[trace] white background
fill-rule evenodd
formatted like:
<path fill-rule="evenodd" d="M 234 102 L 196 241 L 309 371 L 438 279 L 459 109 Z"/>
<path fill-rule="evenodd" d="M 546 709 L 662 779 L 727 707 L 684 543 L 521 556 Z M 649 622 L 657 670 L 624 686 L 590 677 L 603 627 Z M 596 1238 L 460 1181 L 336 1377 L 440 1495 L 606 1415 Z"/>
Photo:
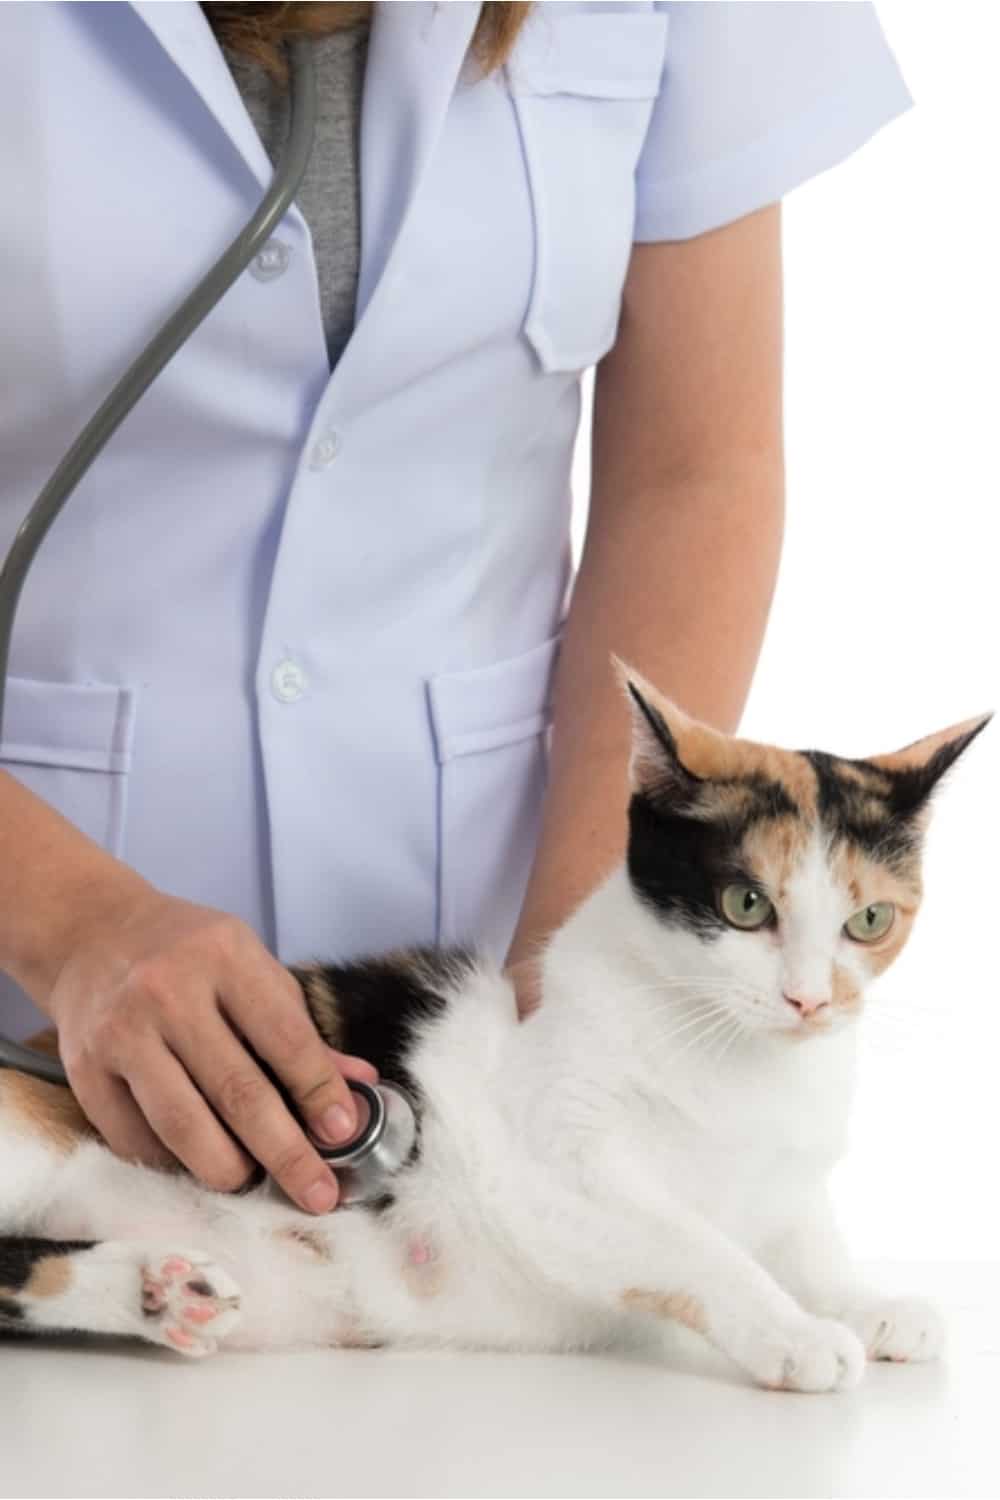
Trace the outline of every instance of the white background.
<path fill-rule="evenodd" d="M 997 554 L 1000 327 L 1000 109 L 995 102 L 1000 29 L 993 5 L 966 0 L 942 7 L 912 0 L 886 0 L 877 9 L 917 104 L 850 159 L 791 194 L 785 202 L 787 523 L 784 556 L 769 629 L 741 732 L 755 739 L 858 756 L 888 750 L 1000 703 Z M 926 899 L 907 950 L 872 990 L 863 1024 L 863 1063 L 850 1156 L 837 1173 L 841 1210 L 853 1244 L 866 1257 L 980 1259 L 1000 1256 L 1000 716 L 942 786 L 926 853 Z M 588 480 L 585 431 L 576 457 L 577 542 L 582 532 Z"/>
<path fill-rule="evenodd" d="M 860 754 L 892 747 L 999 702 L 994 531 L 998 486 L 994 412 L 1000 344 L 997 297 L 1000 106 L 995 99 L 1000 33 L 994 0 L 888 0 L 879 10 L 919 105 L 846 163 L 790 196 L 786 207 L 789 520 L 779 591 L 743 730 L 751 736 Z M 886 1286 L 933 1295 L 948 1309 L 953 1355 L 947 1366 L 872 1365 L 857 1393 L 802 1399 L 747 1389 L 725 1371 L 712 1380 L 625 1360 L 349 1350 L 262 1356 L 231 1355 L 180 1370 L 158 1351 L 78 1349 L 39 1341 L 0 1347 L 0 1493 L 31 1495 L 558 1495 L 995 1496 L 996 1281 L 988 1269 L 911 1266 L 884 1278 Z M 929 847 L 927 904 L 908 951 L 872 993 L 853 1152 L 841 1174 L 842 1202 L 856 1248 L 865 1256 L 920 1260 L 981 1259 L 1000 1254 L 995 1205 L 1000 1157 L 1000 1046 L 998 798 L 999 719 L 974 746 L 942 796 Z M 60 1438 L 58 1415 L 71 1407 L 76 1424 Z M 586 496 L 586 457 L 582 452 L 576 493 Z"/>

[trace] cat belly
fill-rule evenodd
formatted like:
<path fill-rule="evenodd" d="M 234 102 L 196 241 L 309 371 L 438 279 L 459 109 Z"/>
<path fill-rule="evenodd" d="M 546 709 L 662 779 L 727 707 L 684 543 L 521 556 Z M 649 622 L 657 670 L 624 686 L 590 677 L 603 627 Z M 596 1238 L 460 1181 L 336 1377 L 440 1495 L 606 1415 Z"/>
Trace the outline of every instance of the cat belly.
<path fill-rule="evenodd" d="M 479 1247 L 430 1235 L 391 1240 L 384 1263 L 376 1271 L 369 1259 L 363 1278 L 356 1279 L 358 1317 L 375 1342 L 398 1345 L 537 1351 L 609 1346 L 620 1336 L 622 1321 L 560 1294 L 556 1289 L 513 1270 L 507 1261 L 494 1260 Z"/>

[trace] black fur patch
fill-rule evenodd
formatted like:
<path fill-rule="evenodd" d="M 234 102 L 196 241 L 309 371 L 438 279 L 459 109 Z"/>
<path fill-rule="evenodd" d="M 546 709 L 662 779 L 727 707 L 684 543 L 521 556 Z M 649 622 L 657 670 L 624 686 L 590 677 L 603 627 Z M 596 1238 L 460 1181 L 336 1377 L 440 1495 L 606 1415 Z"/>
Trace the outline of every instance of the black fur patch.
<path fill-rule="evenodd" d="M 330 1015 L 330 1003 L 312 987 L 303 986 L 311 1013 L 320 1033 L 340 1050 L 362 1057 L 374 1065 L 385 1080 L 397 1083 L 418 1097 L 418 1086 L 409 1071 L 406 1060 L 416 1026 L 441 1014 L 446 1007 L 446 991 L 462 980 L 475 963 L 472 955 L 464 950 L 414 949 L 348 964 L 325 964 L 314 966 L 332 993 L 334 1014 Z M 303 982 L 293 966 L 292 972 Z"/>
<path fill-rule="evenodd" d="M 746 810 L 738 818 L 726 817 L 726 825 L 730 838 L 741 840 L 754 824 L 764 819 L 786 816 L 800 816 L 802 811 L 780 782 L 769 779 L 757 772 L 738 778 L 720 778 L 713 781 L 712 786 L 723 789 L 732 786 L 749 791 L 752 797 Z"/>
<path fill-rule="evenodd" d="M 406 1062 L 417 1026 L 442 1014 L 447 1006 L 446 992 L 462 980 L 476 962 L 472 954 L 462 949 L 411 949 L 348 964 L 313 964 L 308 972 L 291 965 L 291 971 L 303 987 L 306 1002 L 318 1030 L 331 1045 L 371 1062 L 385 1081 L 398 1084 L 419 1104 L 420 1090 Z M 393 1205 L 394 1195 L 388 1191 L 363 1206 L 378 1215 Z M 419 1160 L 420 1128 L 407 1165 Z"/>
<path fill-rule="evenodd" d="M 643 793 L 636 793 L 630 801 L 627 866 L 632 886 L 640 900 L 671 922 L 686 927 L 707 939 L 718 937 L 728 926 L 716 907 L 716 889 L 733 879 L 747 877 L 735 860 L 735 840 L 731 831 L 721 825 L 670 812 Z"/>
<path fill-rule="evenodd" d="M 96 1241 L 78 1240 L 57 1241 L 35 1236 L 2 1236 L 0 1240 L 0 1285 L 6 1293 L 20 1291 L 28 1281 L 37 1262 L 48 1257 L 68 1254 L 92 1248 Z"/>
<path fill-rule="evenodd" d="M 739 812 L 709 818 L 692 815 L 698 805 L 698 796 L 676 798 L 652 790 L 636 792 L 630 801 L 627 865 L 632 885 L 639 898 L 670 922 L 684 926 L 709 940 L 730 927 L 718 910 L 716 892 L 734 880 L 754 881 L 754 874 L 745 868 L 738 850 L 749 829 L 761 821 L 800 814 L 797 806 L 781 783 L 755 773 L 739 778 L 714 780 L 703 785 L 718 788 L 737 787 L 750 794 Z"/>
<path fill-rule="evenodd" d="M 631 680 L 628 684 L 629 694 L 641 712 L 655 738 L 665 753 L 667 762 L 679 773 L 682 779 L 693 785 L 700 783 L 703 779 L 692 772 L 681 762 L 675 737 L 660 712 L 649 704 Z"/>
<path fill-rule="evenodd" d="M 934 789 L 939 781 L 964 751 L 986 726 L 989 720 L 985 719 L 972 729 L 941 746 L 922 768 L 891 771 L 893 810 L 903 815 L 916 811 Z"/>
<path fill-rule="evenodd" d="M 920 830 L 907 815 L 918 810 L 919 802 L 912 805 L 897 796 L 896 775 L 862 761 L 849 762 L 855 774 L 837 769 L 844 763 L 824 752 L 807 751 L 803 753 L 813 766 L 818 777 L 818 807 L 821 820 L 834 837 L 856 844 L 870 856 L 899 872 L 903 872 L 919 851 L 921 840 Z M 855 775 L 865 778 L 860 783 Z"/>
<path fill-rule="evenodd" d="M 0 1330 L 31 1333 L 30 1306 L 18 1300 L 16 1293 L 22 1290 L 30 1279 L 33 1269 L 39 1261 L 55 1256 L 64 1255 L 91 1248 L 97 1242 L 81 1240 L 56 1241 L 33 1236 L 0 1236 L 0 1291 L 14 1295 L 0 1295 Z"/>

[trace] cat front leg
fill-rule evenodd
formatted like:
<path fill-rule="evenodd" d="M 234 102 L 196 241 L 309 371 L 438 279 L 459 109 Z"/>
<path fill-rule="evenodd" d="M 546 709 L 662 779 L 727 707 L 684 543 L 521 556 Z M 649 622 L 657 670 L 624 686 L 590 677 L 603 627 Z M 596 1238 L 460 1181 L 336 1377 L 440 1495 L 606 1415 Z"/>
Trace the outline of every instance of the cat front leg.
<path fill-rule="evenodd" d="M 699 1333 L 744 1369 L 758 1384 L 773 1389 L 813 1392 L 844 1390 L 859 1382 L 866 1362 L 859 1336 L 841 1322 L 807 1313 L 758 1262 L 686 1205 L 659 1202 L 655 1214 L 623 1196 L 601 1193 L 557 1193 L 535 1198 L 535 1212 L 521 1225 L 528 1251 L 544 1273 L 574 1295 L 624 1313 L 643 1315 L 663 1323 L 681 1322 Z"/>
<path fill-rule="evenodd" d="M 919 1362 L 939 1358 L 945 1344 L 945 1322 L 939 1310 L 927 1300 L 914 1297 L 891 1297 L 876 1288 L 854 1263 L 834 1213 L 826 1186 L 817 1192 L 794 1227 L 768 1245 L 759 1257 L 785 1289 L 816 1315 L 835 1318 L 849 1325 L 863 1342 L 868 1360 Z"/>
<path fill-rule="evenodd" d="M 239 1291 L 231 1277 L 202 1253 L 134 1242 L 63 1241 L 30 1236 L 0 1237 L 0 1328 L 21 1332 L 81 1331 L 140 1338 L 195 1358 L 213 1353 L 239 1319 Z"/>

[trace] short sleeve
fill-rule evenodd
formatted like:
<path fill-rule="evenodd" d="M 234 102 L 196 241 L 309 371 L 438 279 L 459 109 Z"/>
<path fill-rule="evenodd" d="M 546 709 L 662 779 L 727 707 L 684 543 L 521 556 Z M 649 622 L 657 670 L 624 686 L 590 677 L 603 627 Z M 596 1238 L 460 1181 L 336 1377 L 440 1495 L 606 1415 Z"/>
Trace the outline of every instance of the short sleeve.
<path fill-rule="evenodd" d="M 645 241 L 684 239 L 722 225 L 780 199 L 787 191 L 845 158 L 913 102 L 872 6 L 855 0 L 685 0 L 655 7 L 669 14 L 665 64 L 659 93 L 637 169 L 636 240 Z"/>

